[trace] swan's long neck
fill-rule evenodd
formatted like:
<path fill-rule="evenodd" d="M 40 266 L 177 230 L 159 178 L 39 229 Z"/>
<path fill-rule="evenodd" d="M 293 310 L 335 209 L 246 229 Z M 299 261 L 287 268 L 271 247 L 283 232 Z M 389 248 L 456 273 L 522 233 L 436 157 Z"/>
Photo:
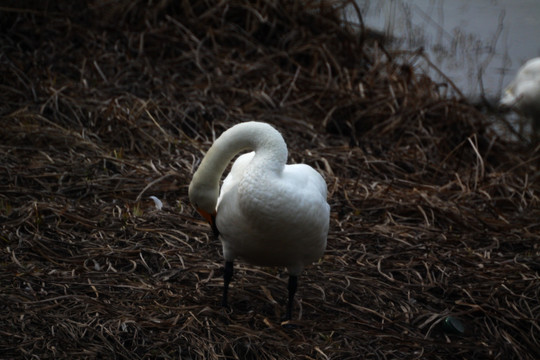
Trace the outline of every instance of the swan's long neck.
<path fill-rule="evenodd" d="M 263 166 L 266 171 L 281 172 L 287 160 L 287 148 L 282 136 L 278 131 L 268 124 L 256 122 L 245 122 L 237 125 L 224 132 L 214 143 L 207 153 L 193 177 L 190 187 L 190 193 L 194 187 L 198 187 L 212 193 L 214 204 L 217 200 L 220 179 L 228 164 L 234 156 L 243 151 L 255 151 L 255 156 L 249 166 Z"/>

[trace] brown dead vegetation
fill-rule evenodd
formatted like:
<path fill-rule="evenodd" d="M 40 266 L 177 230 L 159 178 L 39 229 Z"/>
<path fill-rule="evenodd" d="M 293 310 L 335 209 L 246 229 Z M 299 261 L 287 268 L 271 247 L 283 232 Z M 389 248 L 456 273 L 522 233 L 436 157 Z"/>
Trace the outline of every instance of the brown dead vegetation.
<path fill-rule="evenodd" d="M 2 358 L 34 358 L 333 359 L 380 358 L 469 359 L 537 359 L 540 355 L 540 272 L 539 150 L 525 143 L 497 138 L 484 116 L 456 95 L 449 85 L 435 83 L 415 69 L 424 56 L 419 52 L 390 52 L 366 32 L 341 23 L 339 14 L 344 2 L 198 1 L 95 0 L 86 2 L 35 2 L 22 9 L 17 1 L 0 8 L 1 125 L 0 136 L 0 298 L 0 351 Z M 297 296 L 295 329 L 281 328 L 279 321 L 286 300 L 286 279 L 280 271 L 238 264 L 231 291 L 231 310 L 220 309 L 222 262 L 220 244 L 188 204 L 187 189 L 192 173 L 214 138 L 232 125 L 245 120 L 267 121 L 280 129 L 288 143 L 291 162 L 305 162 L 317 168 L 327 179 L 332 216 L 328 248 L 323 259 L 304 271 Z M 441 324 L 451 315 L 466 326 L 463 334 L 448 332 Z M 157 211 L 148 196 L 155 195 L 165 203 L 164 210 Z"/>

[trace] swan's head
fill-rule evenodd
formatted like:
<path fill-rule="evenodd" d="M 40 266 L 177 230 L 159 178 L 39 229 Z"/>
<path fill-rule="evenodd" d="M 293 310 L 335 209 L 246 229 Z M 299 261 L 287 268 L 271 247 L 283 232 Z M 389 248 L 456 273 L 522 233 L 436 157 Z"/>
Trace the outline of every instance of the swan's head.
<path fill-rule="evenodd" d="M 218 188 L 214 186 L 209 185 L 202 181 L 197 181 L 196 176 L 195 176 L 189 187 L 189 196 L 190 202 L 201 215 L 211 224 L 213 223 L 216 213 L 216 207 L 218 195 Z"/>
<path fill-rule="evenodd" d="M 216 215 L 216 210 L 217 200 L 219 192 L 217 184 L 211 182 L 205 171 L 206 167 L 202 165 L 194 175 L 188 191 L 190 202 L 204 219 L 205 218 L 211 226 L 214 233 L 217 237 L 219 234 L 215 221 Z"/>

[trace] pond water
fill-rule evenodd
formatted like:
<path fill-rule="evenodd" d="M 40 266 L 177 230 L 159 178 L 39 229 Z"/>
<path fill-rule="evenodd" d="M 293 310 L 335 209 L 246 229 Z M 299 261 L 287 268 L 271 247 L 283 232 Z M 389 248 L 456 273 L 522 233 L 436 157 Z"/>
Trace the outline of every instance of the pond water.
<path fill-rule="evenodd" d="M 361 12 L 366 26 L 389 35 L 395 39 L 392 47 L 412 50 L 423 47 L 430 60 L 450 78 L 465 95 L 473 101 L 483 98 L 491 102 L 496 102 L 519 68 L 527 59 L 540 56 L 540 0 L 370 0 L 356 0 Z M 349 21 L 358 22 L 351 10 L 347 15 Z"/>

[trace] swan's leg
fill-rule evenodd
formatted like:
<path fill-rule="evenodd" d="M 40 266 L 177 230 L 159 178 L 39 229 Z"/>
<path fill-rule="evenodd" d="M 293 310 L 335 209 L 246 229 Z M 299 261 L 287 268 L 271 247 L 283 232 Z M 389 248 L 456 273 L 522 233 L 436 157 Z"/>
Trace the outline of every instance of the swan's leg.
<path fill-rule="evenodd" d="M 292 316 L 292 311 L 295 293 L 296 293 L 298 281 L 298 276 L 294 275 L 290 275 L 289 277 L 288 286 L 288 300 L 286 312 L 286 320 L 291 320 Z"/>
<path fill-rule="evenodd" d="M 224 286 L 223 291 L 222 306 L 227 308 L 228 304 L 228 291 L 229 285 L 233 275 L 233 261 L 227 261 L 225 262 L 224 271 Z"/>

